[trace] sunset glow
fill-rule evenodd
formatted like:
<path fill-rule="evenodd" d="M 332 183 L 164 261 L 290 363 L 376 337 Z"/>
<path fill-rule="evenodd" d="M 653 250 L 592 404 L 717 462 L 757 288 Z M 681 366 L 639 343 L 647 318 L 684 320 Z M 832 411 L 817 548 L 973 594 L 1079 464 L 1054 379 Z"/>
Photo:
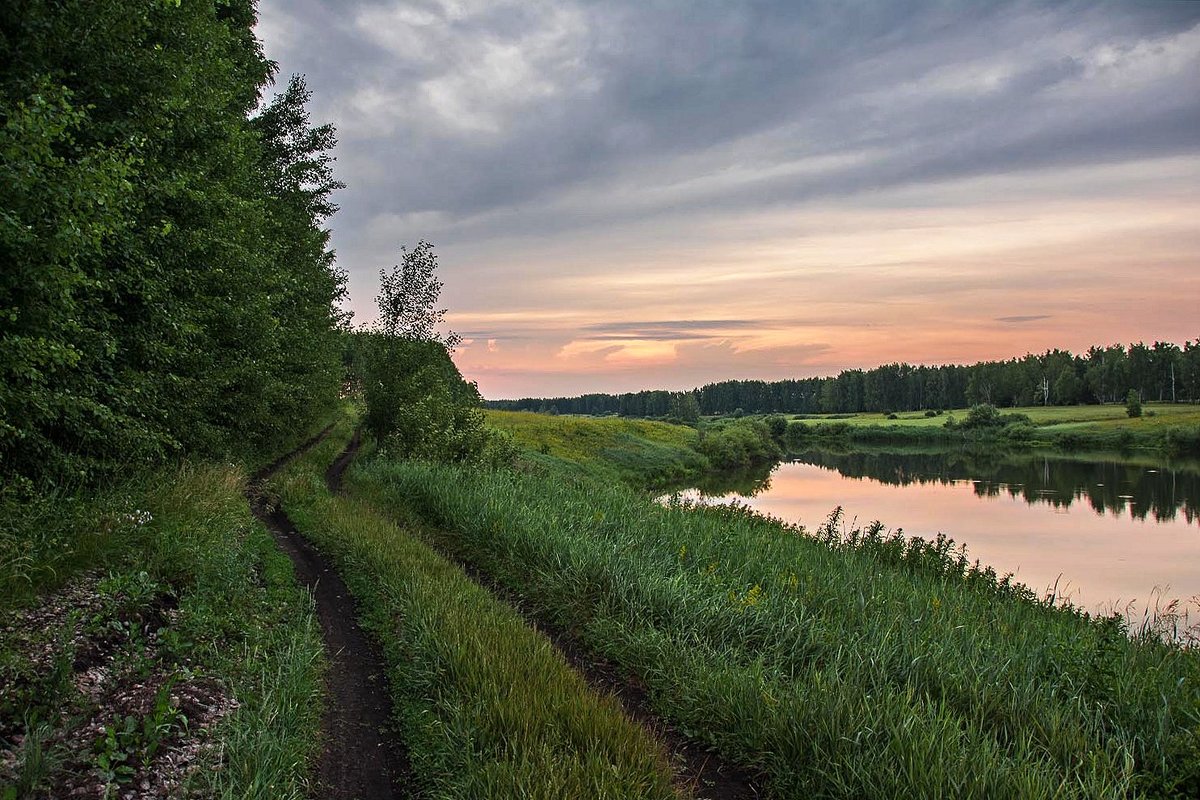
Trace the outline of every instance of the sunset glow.
<path fill-rule="evenodd" d="M 350 4 L 345 8 L 302 2 L 263 4 L 260 34 L 284 72 L 306 72 L 317 97 L 316 115 L 340 129 L 339 174 L 351 187 L 333 224 L 340 265 L 350 273 L 350 305 L 360 323 L 372 319 L 378 268 L 395 263 L 399 244 L 426 239 L 438 246 L 449 323 L 465 338 L 454 359 L 488 398 L 690 387 L 718 379 L 803 377 L 900 360 L 929 363 L 968 362 L 1057 347 L 1083 349 L 1095 343 L 1190 339 L 1200 335 L 1200 9 L 1191 4 L 1059 6 L 998 3 L 981 12 L 930 5 L 912 14 L 877 5 L 848 7 L 838 14 L 796 11 L 787 4 L 698 12 L 647 12 L 638 5 L 496 4 Z M 317 47 L 346 39 L 354 47 Z"/>

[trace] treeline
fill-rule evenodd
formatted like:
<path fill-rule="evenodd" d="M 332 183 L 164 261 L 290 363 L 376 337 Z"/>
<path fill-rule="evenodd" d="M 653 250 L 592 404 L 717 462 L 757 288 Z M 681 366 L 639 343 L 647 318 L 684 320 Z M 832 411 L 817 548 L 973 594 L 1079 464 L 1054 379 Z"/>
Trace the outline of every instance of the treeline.
<path fill-rule="evenodd" d="M 577 414 L 691 418 L 698 415 L 727 415 L 773 413 L 842 413 L 908 411 L 959 408 L 982 403 L 1003 407 L 1042 405 L 1064 405 L 1124 402 L 1131 388 L 1145 400 L 1200 402 L 1200 338 L 1180 346 L 1169 342 L 1093 347 L 1080 356 L 1058 349 L 1002 361 L 979 362 L 972 365 L 916 366 L 898 362 L 867 370 L 845 370 L 835 377 L 792 379 L 778 381 L 732 380 L 708 384 L 687 392 L 652 390 L 620 394 L 593 393 L 579 396 L 488 401 L 489 408 Z"/>
<path fill-rule="evenodd" d="M 335 266 L 324 222 L 333 211 L 332 127 L 309 123 L 305 83 L 295 77 L 271 103 L 261 104 L 274 72 L 254 34 L 255 0 L 14 0 L 0 17 L 0 472 L 5 487 L 85 481 L 181 453 L 215 455 L 271 448 L 295 436 L 336 400 L 342 379 L 342 318 L 335 304 L 344 292 L 344 277 Z"/>

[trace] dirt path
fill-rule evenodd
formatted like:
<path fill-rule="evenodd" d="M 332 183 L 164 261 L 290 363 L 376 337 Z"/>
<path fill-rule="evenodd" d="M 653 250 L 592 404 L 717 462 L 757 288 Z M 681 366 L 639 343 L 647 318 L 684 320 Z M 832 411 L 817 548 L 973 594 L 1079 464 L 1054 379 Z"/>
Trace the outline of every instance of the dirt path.
<path fill-rule="evenodd" d="M 270 531 L 293 562 L 298 579 L 313 591 L 329 666 L 326 682 L 327 706 L 323 722 L 324 744 L 318 766 L 318 786 L 313 796 L 338 800 L 389 800 L 406 796 L 400 787 L 408 772 L 404 750 L 398 738 L 390 732 L 390 700 L 383 661 L 376 647 L 357 624 L 354 603 L 348 589 L 332 566 L 300 535 L 286 513 L 262 494 L 263 482 L 290 461 L 327 436 L 332 426 L 253 476 L 248 493 L 251 509 Z M 337 478 L 354 455 L 348 447 L 349 459 L 344 453 L 330 470 L 341 463 Z M 357 450 L 357 433 L 351 447 Z"/>
<path fill-rule="evenodd" d="M 408 771 L 397 744 L 378 734 L 387 722 L 387 696 L 381 659 L 354 622 L 354 605 L 342 580 L 298 532 L 280 509 L 266 507 L 259 497 L 257 512 L 295 563 L 298 574 L 307 585 L 316 587 L 318 611 L 329 652 L 344 656 L 331 664 L 330 689 L 331 708 L 325 724 L 330 738 L 320 769 L 321 781 L 337 800 L 359 797 L 363 800 L 397 797 L 396 780 Z M 543 624 L 521 600 L 453 553 L 439 547 L 440 554 L 462 567 L 473 580 L 518 612 L 529 625 L 545 635 L 595 691 L 616 697 L 630 718 L 642 725 L 672 756 L 678 786 L 699 800 L 750 800 L 761 796 L 748 775 L 729 767 L 702 746 L 686 738 L 652 711 L 646 690 L 611 663 L 596 657 L 574 636 Z M 351 441 L 324 473 L 330 493 L 340 493 L 344 475 L 361 446 L 360 431 L 356 431 Z M 261 481 L 327 434 L 328 430 L 255 478 Z"/>
<path fill-rule="evenodd" d="M 460 566 L 473 580 L 519 613 L 526 623 L 547 637 L 596 692 L 616 696 L 629 717 L 643 726 L 672 756 L 677 785 L 693 794 L 696 800 L 750 800 L 760 796 L 749 776 L 725 765 L 714 755 L 682 735 L 652 711 L 646 689 L 630 680 L 613 664 L 592 654 L 577 638 L 564 631 L 547 626 L 513 593 L 500 586 L 472 565 L 443 548 L 438 548 L 439 554 Z M 330 466 L 325 474 L 327 486 L 335 494 L 340 492 L 344 473 L 352 462 L 360 446 L 360 435 L 357 430 L 349 445 Z"/>
<path fill-rule="evenodd" d="M 341 493 L 342 480 L 345 472 L 356 456 L 360 447 L 361 439 L 361 428 L 355 430 L 351 440 L 345 449 L 326 470 L 325 477 L 327 487 L 331 493 L 335 495 Z"/>
<path fill-rule="evenodd" d="M 653 711 L 646 688 L 611 662 L 593 653 L 573 634 L 546 623 L 519 597 L 446 548 L 437 547 L 439 554 L 458 565 L 477 583 L 516 611 L 529 626 L 546 636 L 570 664 L 597 693 L 615 696 L 628 716 L 637 722 L 662 744 L 672 758 L 677 786 L 692 794 L 695 800 L 753 800 L 762 796 L 752 777 L 740 770 L 728 765 L 702 745 L 689 739 Z"/>

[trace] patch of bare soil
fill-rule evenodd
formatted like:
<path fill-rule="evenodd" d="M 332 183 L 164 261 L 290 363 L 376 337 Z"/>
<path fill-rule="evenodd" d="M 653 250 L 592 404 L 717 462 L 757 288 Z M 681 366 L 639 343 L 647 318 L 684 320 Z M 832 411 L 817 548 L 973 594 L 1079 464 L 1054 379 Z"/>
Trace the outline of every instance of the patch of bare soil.
<path fill-rule="evenodd" d="M 143 576 L 108 576 L 89 574 L 77 579 L 35 607 L 17 611 L 4 622 L 4 647 L 0 655 L 0 787 L 9 786 L 8 795 L 41 798 L 114 798 L 148 800 L 185 797 L 187 781 L 210 760 L 212 728 L 238 705 L 218 682 L 198 677 L 163 654 L 160 640 L 177 616 L 173 594 Z"/>

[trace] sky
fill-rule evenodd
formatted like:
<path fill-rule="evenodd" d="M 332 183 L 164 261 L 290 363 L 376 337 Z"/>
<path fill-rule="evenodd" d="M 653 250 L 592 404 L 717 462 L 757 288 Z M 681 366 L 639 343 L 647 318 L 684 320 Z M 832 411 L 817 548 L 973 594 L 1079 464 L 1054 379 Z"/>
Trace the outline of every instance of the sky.
<path fill-rule="evenodd" d="M 313 121 L 336 125 L 340 212 L 330 222 L 339 265 L 349 274 L 349 307 L 360 325 L 373 320 L 380 273 L 422 238 L 435 244 L 448 324 L 464 338 L 454 360 L 488 399 L 690 387 L 721 379 L 806 377 L 887 363 L 968 363 L 1061 347 L 1079 351 L 1097 343 L 1200 339 L 1200 2 L 872 2 L 575 0 L 260 0 L 258 34 L 282 76 L 306 75 Z"/>

